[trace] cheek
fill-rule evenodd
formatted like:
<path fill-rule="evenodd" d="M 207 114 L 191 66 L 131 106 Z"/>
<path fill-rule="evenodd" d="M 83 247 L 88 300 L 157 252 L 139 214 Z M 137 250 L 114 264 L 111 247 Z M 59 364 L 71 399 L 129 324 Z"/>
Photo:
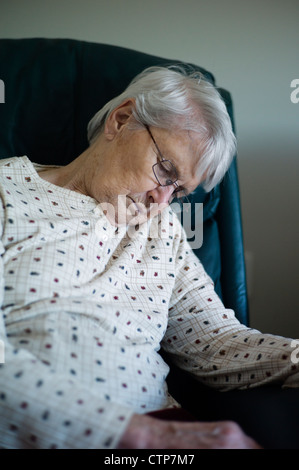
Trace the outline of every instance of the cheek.
<path fill-rule="evenodd" d="M 157 186 L 157 183 L 152 179 L 148 177 L 148 175 L 141 174 L 132 182 L 131 191 L 132 193 L 139 194 L 144 194 L 154 190 Z"/>
<path fill-rule="evenodd" d="M 121 154 L 119 154 L 119 167 L 117 171 L 119 179 L 121 182 L 121 187 L 132 193 L 145 192 L 153 189 L 156 185 L 156 181 L 152 170 L 152 166 L 154 162 L 152 154 L 147 154 L 146 150 L 142 150 L 145 146 L 144 142 L 141 143 L 137 138 L 132 138 L 123 145 Z"/>
<path fill-rule="evenodd" d="M 144 165 L 137 167 L 136 165 L 126 169 L 125 175 L 122 176 L 124 181 L 125 181 L 125 185 L 128 190 L 133 193 L 141 193 L 149 191 L 155 188 L 157 184 L 155 180 L 150 167 L 149 168 Z"/>

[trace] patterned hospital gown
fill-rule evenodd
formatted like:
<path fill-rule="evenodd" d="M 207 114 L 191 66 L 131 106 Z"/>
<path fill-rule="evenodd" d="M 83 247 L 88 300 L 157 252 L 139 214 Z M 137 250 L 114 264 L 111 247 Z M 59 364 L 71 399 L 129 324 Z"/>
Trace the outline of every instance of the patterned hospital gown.
<path fill-rule="evenodd" d="M 279 380 L 283 382 L 289 376 L 296 373 L 296 367 L 290 359 L 292 351 L 291 341 L 277 336 L 265 335 L 241 325 L 230 310 L 226 310 L 214 291 L 213 284 L 189 246 L 179 221 L 171 210 L 166 209 L 160 218 L 153 219 L 132 232 L 125 227 L 115 228 L 110 224 L 94 199 L 45 181 L 36 173 L 43 167 L 34 164 L 26 157 L 19 157 L 0 161 L 1 229 L 1 299 L 0 338 L 4 343 L 5 361 L 0 367 L 0 446 L 7 448 L 115 448 L 133 414 L 147 412 L 173 406 L 165 381 L 169 368 L 159 354 L 161 346 L 170 354 L 175 363 L 205 383 L 222 390 L 245 388 Z"/>

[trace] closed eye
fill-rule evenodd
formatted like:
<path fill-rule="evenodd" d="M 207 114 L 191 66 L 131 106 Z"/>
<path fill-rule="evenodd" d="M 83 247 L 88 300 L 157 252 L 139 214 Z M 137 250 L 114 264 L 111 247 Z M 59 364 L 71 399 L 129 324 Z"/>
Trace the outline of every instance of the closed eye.
<path fill-rule="evenodd" d="M 163 161 L 159 161 L 152 167 L 157 180 L 161 186 L 166 186 L 170 185 L 175 184 L 178 178 L 176 170 L 173 164 L 168 160 L 161 160 Z"/>

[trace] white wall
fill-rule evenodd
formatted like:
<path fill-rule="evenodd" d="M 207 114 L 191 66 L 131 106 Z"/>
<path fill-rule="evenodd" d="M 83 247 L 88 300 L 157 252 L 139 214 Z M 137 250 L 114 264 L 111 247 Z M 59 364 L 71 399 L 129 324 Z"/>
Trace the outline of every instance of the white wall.
<path fill-rule="evenodd" d="M 145 0 L 52 0 L 48 2 L 35 0 L 0 0 L 0 38 L 40 37 L 57 37 L 72 38 L 123 46 L 164 57 L 190 61 L 206 68 L 215 74 L 219 85 L 228 89 L 233 95 L 239 145 L 239 167 L 244 226 L 245 245 L 249 260 L 251 304 L 251 326 L 265 331 L 299 338 L 298 297 L 299 284 L 298 267 L 298 243 L 299 105 L 290 102 L 291 80 L 299 77 L 299 37 L 298 30 L 299 0 Z"/>

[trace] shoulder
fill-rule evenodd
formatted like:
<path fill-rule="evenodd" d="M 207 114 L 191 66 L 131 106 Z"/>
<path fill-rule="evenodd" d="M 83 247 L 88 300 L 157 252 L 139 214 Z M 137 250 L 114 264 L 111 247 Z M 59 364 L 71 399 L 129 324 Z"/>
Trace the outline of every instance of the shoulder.
<path fill-rule="evenodd" d="M 36 173 L 34 166 L 27 156 L 23 156 L 21 157 L 16 157 L 8 158 L 0 160 L 0 161 L 1 188 L 7 184 L 22 185 L 26 181 L 30 180 Z"/>
<path fill-rule="evenodd" d="M 26 167 L 29 161 L 28 157 L 26 156 L 20 156 L 22 157 L 17 157 L 5 158 L 0 160 L 0 171 L 3 172 L 8 171 L 8 172 L 15 168 L 22 168 Z"/>

